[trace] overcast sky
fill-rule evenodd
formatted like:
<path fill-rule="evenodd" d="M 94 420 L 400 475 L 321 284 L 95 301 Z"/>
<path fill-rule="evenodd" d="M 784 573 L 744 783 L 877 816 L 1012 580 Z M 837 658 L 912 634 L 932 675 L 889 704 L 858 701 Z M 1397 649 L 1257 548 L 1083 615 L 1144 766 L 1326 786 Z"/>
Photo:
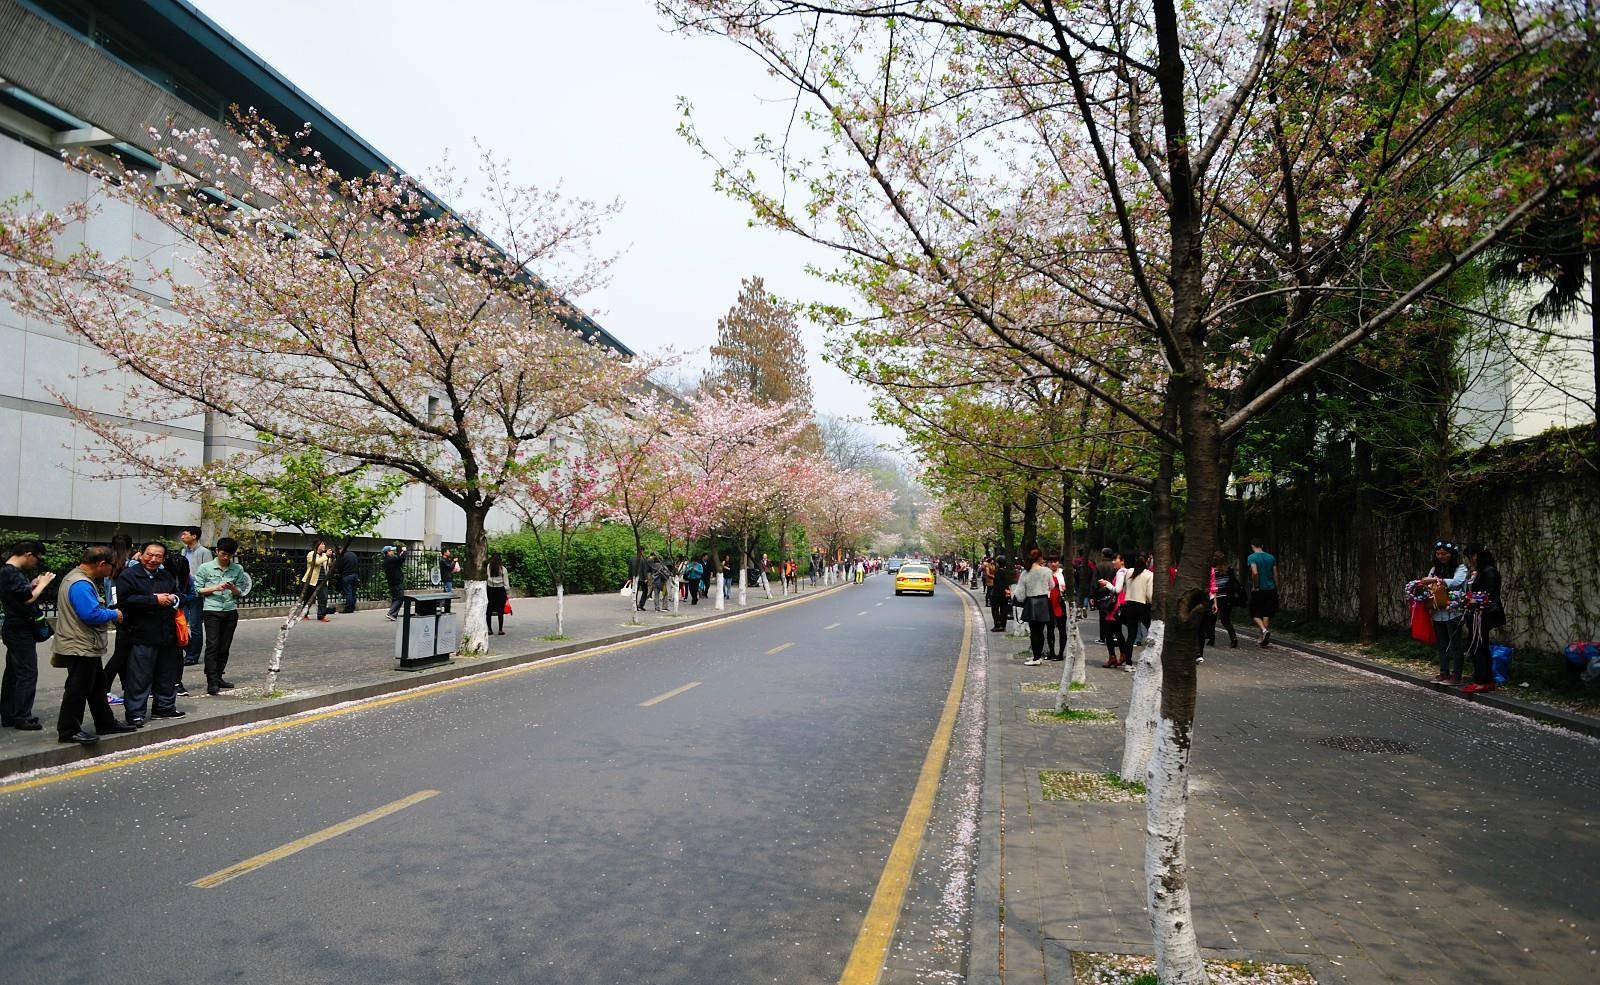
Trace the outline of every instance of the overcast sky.
<path fill-rule="evenodd" d="M 636 350 L 700 350 L 688 357 L 695 377 L 715 336 L 715 321 L 735 301 L 741 277 L 761 274 L 772 291 L 792 299 L 839 298 L 802 269 L 807 262 L 830 264 L 831 256 L 797 239 L 747 225 L 747 209 L 712 190 L 712 167 L 676 133 L 680 95 L 694 104 L 697 124 L 710 141 L 744 140 L 756 132 L 780 132 L 788 113 L 785 91 L 742 49 L 723 39 L 689 38 L 664 32 L 649 0 L 393 0 L 380 4 L 350 0 L 195 0 L 199 8 L 406 171 L 421 172 L 449 149 L 460 164 L 469 162 L 474 137 L 511 163 L 520 180 L 546 187 L 563 180 L 568 193 L 603 201 L 620 197 L 625 207 L 603 246 L 626 251 L 608 287 L 583 301 L 603 326 Z M 805 330 L 817 407 L 823 413 L 867 415 L 867 391 L 821 361 L 822 331 L 808 324 Z M 893 433 L 875 427 L 880 440 L 893 441 Z"/>

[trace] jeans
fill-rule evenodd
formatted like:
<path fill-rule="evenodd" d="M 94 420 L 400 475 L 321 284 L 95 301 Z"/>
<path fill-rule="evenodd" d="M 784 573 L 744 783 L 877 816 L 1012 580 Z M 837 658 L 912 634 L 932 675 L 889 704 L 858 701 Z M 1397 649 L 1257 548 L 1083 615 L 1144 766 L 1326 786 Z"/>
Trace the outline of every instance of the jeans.
<path fill-rule="evenodd" d="M 31 626 L 27 626 L 25 634 L 7 632 L 0 636 L 5 645 L 5 667 L 0 682 L 0 725 L 11 725 L 28 721 L 34 718 L 33 708 L 37 684 L 37 644 L 33 638 Z"/>
<path fill-rule="evenodd" d="M 216 686 L 223 679 L 238 621 L 238 611 L 207 611 L 203 617 L 206 628 L 206 642 L 204 660 L 206 677 L 208 686 Z"/>
<path fill-rule="evenodd" d="M 356 611 L 357 605 L 357 586 L 360 579 L 360 574 L 348 574 L 340 577 L 340 587 L 343 593 L 344 605 L 343 612 L 352 613 Z"/>
<path fill-rule="evenodd" d="M 403 607 L 405 592 L 403 582 L 391 580 L 388 584 L 390 599 L 390 606 L 388 612 L 389 617 L 398 617 Z"/>
<path fill-rule="evenodd" d="M 1452 619 L 1434 620 L 1436 639 L 1435 645 L 1440 657 L 1440 674 L 1459 678 L 1463 670 L 1465 641 L 1462 625 L 1463 620 L 1458 617 Z"/>
<path fill-rule="evenodd" d="M 130 649 L 123 675 L 124 687 L 124 715 L 129 720 L 147 718 L 148 705 L 153 703 L 155 712 L 171 711 L 175 708 L 176 698 L 175 689 L 181 664 L 181 652 L 175 643 L 165 644 L 146 644 L 134 643 Z"/>
<path fill-rule="evenodd" d="M 89 710 L 97 731 L 103 733 L 115 725 L 115 718 L 107 699 L 108 682 L 98 656 L 67 656 L 68 670 L 57 726 L 58 737 L 68 738 L 81 729 L 85 709 Z"/>
<path fill-rule="evenodd" d="M 447 593 L 453 592 L 453 577 L 451 578 L 443 578 L 441 581 L 441 591 Z"/>
<path fill-rule="evenodd" d="M 190 641 L 183 649 L 183 665 L 194 665 L 200 662 L 203 651 L 204 638 L 203 617 L 203 600 L 198 597 L 183 603 L 183 612 L 190 630 Z"/>

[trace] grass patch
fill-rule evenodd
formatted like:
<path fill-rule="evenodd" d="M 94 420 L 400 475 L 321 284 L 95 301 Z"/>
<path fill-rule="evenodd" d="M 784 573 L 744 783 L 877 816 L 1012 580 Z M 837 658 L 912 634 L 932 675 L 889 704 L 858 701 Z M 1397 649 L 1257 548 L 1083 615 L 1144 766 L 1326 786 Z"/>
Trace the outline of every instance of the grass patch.
<path fill-rule="evenodd" d="M 569 635 L 561 634 L 550 634 L 538 637 L 538 639 L 545 641 L 563 641 L 573 639 Z"/>
<path fill-rule="evenodd" d="M 1046 681 L 1031 681 L 1022 683 L 1021 690 L 1028 693 L 1054 693 L 1059 690 L 1059 686 L 1058 682 Z"/>
<path fill-rule="evenodd" d="M 1045 709 L 1030 709 L 1026 715 L 1030 724 L 1045 725 L 1061 723 L 1099 724 L 1107 725 L 1116 723 L 1117 719 L 1115 715 L 1109 712 L 1095 709 L 1081 709 L 1070 708 L 1060 711 Z"/>
<path fill-rule="evenodd" d="M 1361 645 L 1356 625 L 1329 619 L 1310 620 L 1291 612 L 1282 612 L 1273 620 L 1273 628 L 1295 639 L 1331 645 L 1352 655 L 1431 677 L 1438 669 L 1437 651 L 1431 646 L 1417 642 L 1404 630 L 1383 626 L 1373 644 Z M 1600 690 L 1585 685 L 1569 670 L 1563 654 L 1518 648 L 1511 662 L 1510 680 L 1499 688 L 1506 696 L 1589 715 L 1600 714 Z M 1470 659 L 1465 668 L 1467 675 L 1472 671 Z"/>
<path fill-rule="evenodd" d="M 1090 692 L 1096 690 L 1095 686 L 1087 682 L 1071 682 L 1069 685 L 1069 692 Z"/>
<path fill-rule="evenodd" d="M 273 700 L 285 697 L 290 693 L 282 689 L 274 689 L 266 692 L 263 696 L 266 699 Z"/>
<path fill-rule="evenodd" d="M 1126 803 L 1140 801 L 1146 793 L 1144 783 L 1125 781 L 1115 773 L 1051 770 L 1041 770 L 1039 774 L 1044 799 L 1048 801 L 1062 800 L 1104 803 Z"/>
<path fill-rule="evenodd" d="M 1153 956 L 1074 951 L 1071 957 L 1074 980 L 1081 985 L 1159 985 Z M 1214 985 L 1316 985 L 1316 981 L 1308 966 L 1244 960 L 1207 959 L 1204 963 L 1208 979 Z"/>

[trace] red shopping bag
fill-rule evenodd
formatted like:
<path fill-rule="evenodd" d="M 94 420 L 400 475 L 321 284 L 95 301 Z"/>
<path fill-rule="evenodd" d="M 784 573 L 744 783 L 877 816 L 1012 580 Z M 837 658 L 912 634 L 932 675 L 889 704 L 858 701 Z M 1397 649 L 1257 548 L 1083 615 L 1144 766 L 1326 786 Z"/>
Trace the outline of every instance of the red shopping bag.
<path fill-rule="evenodd" d="M 512 615 L 512 608 L 511 604 L 508 599 L 504 606 L 504 615 Z"/>
<path fill-rule="evenodd" d="M 1413 601 L 1411 607 L 1411 634 L 1413 638 L 1420 642 L 1430 645 L 1435 644 L 1436 640 L 1435 630 L 1428 607 L 1419 601 Z"/>

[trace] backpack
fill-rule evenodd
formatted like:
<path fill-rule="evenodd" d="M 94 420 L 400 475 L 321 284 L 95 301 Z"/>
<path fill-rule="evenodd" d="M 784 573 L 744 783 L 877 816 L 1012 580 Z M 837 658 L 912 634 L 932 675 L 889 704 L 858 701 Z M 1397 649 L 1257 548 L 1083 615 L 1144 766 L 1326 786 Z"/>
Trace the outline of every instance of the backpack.
<path fill-rule="evenodd" d="M 703 572 L 702 566 L 697 560 L 689 564 L 685 570 L 685 576 L 688 580 L 697 581 L 701 579 Z"/>

